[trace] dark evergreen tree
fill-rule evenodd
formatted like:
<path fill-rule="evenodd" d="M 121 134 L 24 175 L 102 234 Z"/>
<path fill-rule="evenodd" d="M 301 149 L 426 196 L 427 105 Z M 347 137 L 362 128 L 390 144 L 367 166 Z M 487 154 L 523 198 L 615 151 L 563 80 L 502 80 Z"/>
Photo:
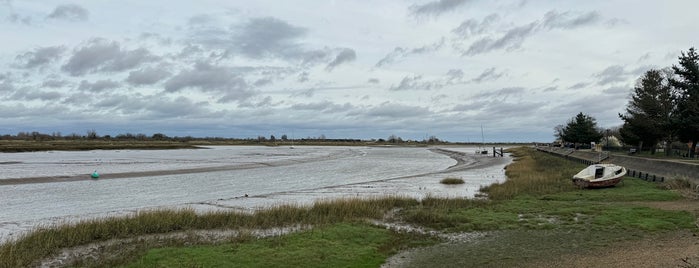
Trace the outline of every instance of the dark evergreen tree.
<path fill-rule="evenodd" d="M 679 65 L 673 65 L 672 68 L 676 76 L 670 80 L 670 84 L 677 90 L 677 110 L 673 117 L 675 125 L 678 131 L 678 136 L 681 141 L 687 142 L 691 142 L 690 152 L 689 150 L 690 157 L 694 157 L 697 144 L 699 140 L 699 56 L 694 48 L 690 48 L 686 53 L 682 52 L 679 58 Z"/>
<path fill-rule="evenodd" d="M 561 131 L 560 136 L 563 141 L 575 143 L 576 145 L 580 143 L 583 144 L 588 144 L 592 142 L 597 142 L 604 136 L 598 129 L 596 125 L 596 121 L 593 117 L 583 114 L 581 111 L 579 114 L 569 120 L 567 124 Z"/>
<path fill-rule="evenodd" d="M 673 93 L 672 87 L 668 83 L 668 78 L 671 74 L 669 70 L 664 71 L 651 69 L 644 74 L 637 82 L 626 109 L 626 114 L 619 114 L 620 118 L 624 121 L 621 132 L 624 143 L 629 144 L 645 144 L 651 149 L 651 153 L 655 153 L 656 144 L 663 139 L 668 145 L 671 141 L 674 133 L 672 126 L 671 117 L 674 110 Z"/>

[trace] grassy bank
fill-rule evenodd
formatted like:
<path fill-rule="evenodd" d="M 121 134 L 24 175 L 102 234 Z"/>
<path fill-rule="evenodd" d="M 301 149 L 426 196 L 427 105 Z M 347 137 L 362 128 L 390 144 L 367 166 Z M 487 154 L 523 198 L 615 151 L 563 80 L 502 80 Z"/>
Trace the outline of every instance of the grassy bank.
<path fill-rule="evenodd" d="M 135 149 L 185 149 L 198 148 L 193 144 L 184 142 L 168 141 L 149 141 L 127 140 L 66 140 L 44 141 L 16 140 L 0 140 L 0 152 L 23 152 L 46 151 L 71 151 L 94 150 L 112 150 Z"/>
<path fill-rule="evenodd" d="M 151 250 L 143 257 L 124 267 L 378 267 L 389 256 L 406 246 L 417 246 L 433 244 L 436 240 L 427 236 L 409 235 L 394 232 L 387 229 L 360 223 L 340 223 L 317 228 L 313 230 L 280 237 L 274 237 L 262 239 L 255 239 L 241 243 L 227 243 L 219 245 L 205 245 L 189 247 L 168 247 Z"/>
<path fill-rule="evenodd" d="M 304 224 L 316 226 L 313 230 L 279 237 L 259 239 L 248 236 L 239 236 L 220 244 L 208 245 L 206 241 L 185 238 L 155 243 L 149 240 L 136 240 L 126 251 L 122 245 L 109 250 L 105 258 L 77 264 L 81 266 L 113 266 L 126 265 L 130 267 L 177 266 L 227 266 L 237 264 L 246 267 L 284 266 L 335 267 L 375 267 L 396 250 L 435 243 L 436 239 L 412 233 L 393 232 L 363 223 L 365 218 L 381 220 L 388 214 L 393 215 L 389 220 L 408 223 L 447 233 L 469 232 L 481 235 L 477 242 L 467 241 L 426 247 L 418 252 L 407 265 L 415 267 L 433 266 L 450 267 L 524 265 L 529 262 L 543 261 L 564 254 L 580 254 L 640 238 L 658 236 L 679 230 L 696 231 L 696 215 L 684 210 L 664 210 L 643 206 L 642 202 L 670 202 L 682 199 L 680 194 L 650 182 L 629 178 L 616 187 L 594 190 L 582 190 L 572 186 L 569 178 L 583 166 L 525 148 L 518 148 L 511 152 L 517 158 L 507 169 L 508 181 L 481 189 L 490 199 L 453 199 L 429 198 L 419 201 L 406 198 L 392 197 L 369 200 L 351 199 L 320 202 L 310 207 L 285 205 L 251 214 L 228 212 L 197 214 L 190 210 L 144 212 L 130 217 L 88 221 L 76 224 L 37 230 L 14 241 L 0 246 L 0 267 L 19 267 L 36 265 L 36 261 L 57 253 L 60 249 L 94 242 L 164 233 L 205 229 L 259 229 Z"/>

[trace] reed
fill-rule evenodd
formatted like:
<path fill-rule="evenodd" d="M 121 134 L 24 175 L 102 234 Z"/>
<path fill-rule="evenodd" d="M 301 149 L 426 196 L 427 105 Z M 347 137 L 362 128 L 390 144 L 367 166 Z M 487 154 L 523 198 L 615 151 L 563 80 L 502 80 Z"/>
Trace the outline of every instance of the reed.
<path fill-rule="evenodd" d="M 487 186 L 481 187 L 480 191 L 487 194 L 488 197 L 493 200 L 504 200 L 511 199 L 519 195 L 532 195 L 536 196 L 561 192 L 572 191 L 576 189 L 572 184 L 570 178 L 584 166 L 580 164 L 574 163 L 561 158 L 538 152 L 531 148 L 525 147 L 519 147 L 510 150 L 511 155 L 515 158 L 513 163 L 507 166 L 506 174 L 508 179 L 504 182 Z"/>

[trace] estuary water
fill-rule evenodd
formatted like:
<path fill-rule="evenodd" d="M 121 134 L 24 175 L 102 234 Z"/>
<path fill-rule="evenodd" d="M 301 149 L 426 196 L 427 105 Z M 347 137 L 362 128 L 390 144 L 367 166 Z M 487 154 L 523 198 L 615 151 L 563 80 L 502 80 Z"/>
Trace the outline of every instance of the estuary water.
<path fill-rule="evenodd" d="M 171 150 L 103 150 L 69 152 L 59 151 L 20 153 L 0 153 L 0 243 L 33 228 L 99 217 L 125 215 L 147 209 L 188 207 L 198 211 L 229 210 L 253 211 L 275 205 L 289 203 L 305 205 L 324 199 L 348 197 L 368 197 L 394 195 L 421 198 L 428 196 L 449 197 L 473 197 L 480 187 L 505 180 L 503 167 L 511 161 L 509 157 L 497 158 L 474 154 L 475 147 L 420 148 L 390 147 L 326 147 L 300 146 L 294 147 L 228 146 L 216 146 L 203 149 Z M 461 178 L 467 183 L 460 185 L 443 185 L 438 182 L 445 177 Z M 100 180 L 89 179 L 93 171 L 100 173 Z"/>

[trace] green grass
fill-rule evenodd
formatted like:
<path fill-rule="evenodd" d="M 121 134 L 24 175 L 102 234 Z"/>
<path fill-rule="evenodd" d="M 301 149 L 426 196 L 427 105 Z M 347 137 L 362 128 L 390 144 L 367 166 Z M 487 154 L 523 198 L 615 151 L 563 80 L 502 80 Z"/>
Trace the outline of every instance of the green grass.
<path fill-rule="evenodd" d="M 411 223 L 450 232 L 464 232 L 527 229 L 533 230 L 546 229 L 591 229 L 603 231 L 608 231 L 613 229 L 624 230 L 637 229 L 647 231 L 653 231 L 674 230 L 693 227 L 694 215 L 685 211 L 667 211 L 634 205 L 612 202 L 582 201 L 565 201 L 545 200 L 528 197 L 522 197 L 510 200 L 493 202 L 487 205 L 457 206 L 446 207 L 426 206 L 412 207 L 404 209 L 401 214 L 404 220 Z"/>
<path fill-rule="evenodd" d="M 644 236 L 639 232 L 627 233 L 603 233 L 596 231 L 577 231 L 573 232 L 566 230 L 505 230 L 503 231 L 484 233 L 474 241 L 470 241 L 436 245 L 424 248 L 416 252 L 411 261 L 402 267 L 527 267 L 530 262 L 556 259 L 565 254 L 584 254 L 627 240 L 629 236 Z"/>
<path fill-rule="evenodd" d="M 342 223 L 319 228 L 309 231 L 284 236 L 253 240 L 246 243 L 227 243 L 220 245 L 211 245 L 187 247 L 173 247 L 153 249 L 148 251 L 141 259 L 123 267 L 378 267 L 389 255 L 406 246 L 434 244 L 435 240 L 428 237 L 421 237 L 411 236 L 410 239 L 405 239 L 406 234 L 399 234 L 385 229 L 363 224 Z"/>

